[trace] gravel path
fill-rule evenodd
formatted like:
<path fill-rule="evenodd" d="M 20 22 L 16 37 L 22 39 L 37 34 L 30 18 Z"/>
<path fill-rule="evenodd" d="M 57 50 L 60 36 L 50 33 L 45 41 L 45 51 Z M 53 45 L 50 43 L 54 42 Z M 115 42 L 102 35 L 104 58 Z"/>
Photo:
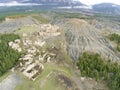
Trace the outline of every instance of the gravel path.
<path fill-rule="evenodd" d="M 22 82 L 21 77 L 18 75 L 14 73 L 11 73 L 9 76 L 0 83 L 0 90 L 14 90 L 15 87 Z"/>

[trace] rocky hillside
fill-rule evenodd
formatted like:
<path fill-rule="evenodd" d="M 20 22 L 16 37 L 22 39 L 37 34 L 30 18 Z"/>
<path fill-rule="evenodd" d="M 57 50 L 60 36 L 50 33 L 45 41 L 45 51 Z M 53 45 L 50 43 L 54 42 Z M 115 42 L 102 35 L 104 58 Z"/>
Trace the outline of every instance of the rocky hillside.
<path fill-rule="evenodd" d="M 104 57 L 109 58 L 113 60 L 120 60 L 120 56 L 116 53 L 109 42 L 106 38 L 107 37 L 104 37 L 100 31 L 96 29 L 85 21 L 86 20 L 76 19 L 72 18 L 74 19 L 67 19 L 63 27 L 64 27 L 66 39 L 67 43 L 68 42 L 67 46 L 68 46 L 67 50 L 69 54 L 74 60 L 78 60 L 78 59 L 83 52 L 88 51 L 86 52 L 91 52 L 98 53 Z"/>

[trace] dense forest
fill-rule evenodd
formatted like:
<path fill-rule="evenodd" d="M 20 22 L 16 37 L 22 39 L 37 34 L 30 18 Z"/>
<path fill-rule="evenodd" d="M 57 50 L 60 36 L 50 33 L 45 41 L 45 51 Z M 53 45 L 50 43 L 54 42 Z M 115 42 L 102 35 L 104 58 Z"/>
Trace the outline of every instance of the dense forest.
<path fill-rule="evenodd" d="M 109 38 L 111 41 L 115 41 L 117 44 L 117 50 L 120 51 L 120 35 L 113 33 L 115 34 L 111 34 L 110 33 Z"/>
<path fill-rule="evenodd" d="M 85 52 L 80 58 L 78 63 L 77 64 L 77 65 L 81 72 L 81 75 L 84 77 L 88 77 L 95 78 L 98 82 L 98 80 L 102 80 L 106 81 L 108 85 L 111 89 L 112 90 L 120 90 L 120 67 L 116 62 L 112 63 L 114 62 L 111 62 L 111 60 L 105 60 L 98 54 L 90 54 Z"/>
<path fill-rule="evenodd" d="M 21 38 L 17 35 L 13 34 L 1 34 L 0 37 L 0 77 L 2 75 L 8 70 L 14 66 L 17 62 L 17 61 L 21 54 L 14 50 L 8 46 L 8 42 L 13 41 L 16 39 Z"/>

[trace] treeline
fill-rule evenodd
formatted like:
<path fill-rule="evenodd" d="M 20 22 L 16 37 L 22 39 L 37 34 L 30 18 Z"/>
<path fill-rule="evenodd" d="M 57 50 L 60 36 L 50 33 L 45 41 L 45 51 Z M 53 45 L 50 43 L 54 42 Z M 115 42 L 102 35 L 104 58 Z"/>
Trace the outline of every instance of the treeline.
<path fill-rule="evenodd" d="M 115 34 L 111 34 L 110 33 L 109 38 L 111 41 L 115 41 L 117 44 L 117 50 L 120 51 L 120 35 L 113 33 Z"/>
<path fill-rule="evenodd" d="M 81 75 L 84 77 L 89 77 L 94 78 L 98 81 L 99 80 L 105 80 L 108 84 L 108 85 L 111 89 L 112 90 L 120 90 L 120 66 L 116 63 L 111 62 L 111 60 L 105 60 L 98 54 L 93 54 L 87 53 L 85 52 L 80 58 L 78 63 L 77 64 L 77 65 L 81 72 Z"/>
<path fill-rule="evenodd" d="M 1 34 L 0 37 L 0 77 L 2 75 L 8 70 L 14 66 L 17 62 L 17 61 L 21 54 L 15 50 L 14 50 L 8 46 L 8 42 L 13 41 L 16 39 L 21 38 L 17 35 L 13 34 Z"/>

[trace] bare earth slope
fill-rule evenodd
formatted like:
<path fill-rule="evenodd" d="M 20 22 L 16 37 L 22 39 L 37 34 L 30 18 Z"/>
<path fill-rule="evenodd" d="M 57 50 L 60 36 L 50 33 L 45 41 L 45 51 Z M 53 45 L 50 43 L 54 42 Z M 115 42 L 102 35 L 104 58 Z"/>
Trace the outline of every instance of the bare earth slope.
<path fill-rule="evenodd" d="M 120 60 L 120 58 L 118 54 L 116 53 L 109 42 L 110 41 L 107 41 L 106 37 L 103 36 L 101 32 L 93 27 L 84 20 L 76 19 L 69 19 L 65 22 L 64 27 L 65 31 L 66 29 L 65 33 L 66 39 L 68 43 L 68 47 L 67 50 L 70 55 L 74 60 L 78 60 L 79 56 L 84 52 L 86 51 L 91 52 L 98 53 L 102 55 L 104 57 L 109 58 L 113 60 Z"/>

